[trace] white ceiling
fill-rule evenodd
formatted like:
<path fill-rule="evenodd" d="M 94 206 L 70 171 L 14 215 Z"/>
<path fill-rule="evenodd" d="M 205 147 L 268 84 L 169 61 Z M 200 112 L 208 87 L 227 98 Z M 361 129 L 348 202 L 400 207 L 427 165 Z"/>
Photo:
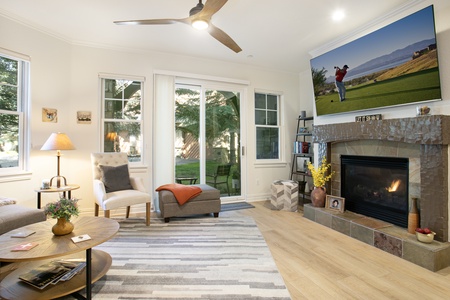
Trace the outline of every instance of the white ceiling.
<path fill-rule="evenodd" d="M 241 63 L 290 72 L 300 72 L 309 68 L 309 52 L 369 24 L 372 20 L 381 18 L 406 3 L 424 1 L 398 0 L 380 0 L 376 1 L 344 0 L 230 0 L 213 16 L 212 21 L 215 25 L 230 35 L 244 51 L 236 54 L 211 37 L 207 32 L 198 31 L 184 24 L 135 26 L 119 26 L 112 23 L 116 20 L 167 18 L 183 18 L 189 16 L 189 10 L 197 4 L 199 0 L 13 0 L 0 0 L 0 14 L 29 26 L 57 37 L 73 44 L 143 52 L 152 51 L 164 52 Z M 336 9 L 342 9 L 348 18 L 338 23 L 332 21 L 331 16 Z M 435 10 L 450 6 L 450 0 L 434 0 Z"/>

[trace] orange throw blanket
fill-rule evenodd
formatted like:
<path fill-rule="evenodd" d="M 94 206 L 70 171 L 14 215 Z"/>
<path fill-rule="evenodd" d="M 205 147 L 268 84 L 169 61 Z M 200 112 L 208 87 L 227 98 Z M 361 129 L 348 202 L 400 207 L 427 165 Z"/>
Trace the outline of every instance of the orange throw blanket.
<path fill-rule="evenodd" d="M 172 184 L 166 184 L 161 186 L 156 189 L 156 191 L 166 190 L 171 191 L 176 199 L 180 205 L 182 205 L 192 198 L 193 198 L 198 195 L 202 192 L 201 188 L 197 186 L 178 184 L 174 183 Z"/>

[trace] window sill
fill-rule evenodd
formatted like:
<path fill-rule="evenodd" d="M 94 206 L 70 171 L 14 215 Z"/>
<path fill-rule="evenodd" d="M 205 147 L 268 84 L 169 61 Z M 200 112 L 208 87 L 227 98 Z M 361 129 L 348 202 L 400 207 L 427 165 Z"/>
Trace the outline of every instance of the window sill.
<path fill-rule="evenodd" d="M 285 168 L 287 165 L 287 163 L 282 161 L 271 161 L 263 162 L 259 161 L 254 164 L 255 168 Z"/>
<path fill-rule="evenodd" d="M 17 171 L 19 172 L 4 173 L 0 173 L 0 183 L 8 182 L 19 181 L 30 180 L 32 175 L 32 173 L 28 171 Z"/>

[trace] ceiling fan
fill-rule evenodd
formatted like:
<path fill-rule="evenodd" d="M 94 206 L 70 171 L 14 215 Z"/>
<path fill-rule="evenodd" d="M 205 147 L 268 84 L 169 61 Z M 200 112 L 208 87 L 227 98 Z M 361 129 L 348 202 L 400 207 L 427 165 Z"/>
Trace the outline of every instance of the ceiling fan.
<path fill-rule="evenodd" d="M 219 11 L 228 0 L 207 0 L 203 6 L 202 0 L 199 0 L 199 3 L 189 11 L 189 17 L 178 19 L 156 19 L 138 20 L 118 21 L 114 21 L 115 24 L 122 25 L 162 25 L 180 23 L 190 25 L 197 29 L 207 29 L 208 33 L 217 40 L 238 54 L 242 50 L 230 36 L 220 29 L 212 24 L 211 17 L 218 11 Z"/>

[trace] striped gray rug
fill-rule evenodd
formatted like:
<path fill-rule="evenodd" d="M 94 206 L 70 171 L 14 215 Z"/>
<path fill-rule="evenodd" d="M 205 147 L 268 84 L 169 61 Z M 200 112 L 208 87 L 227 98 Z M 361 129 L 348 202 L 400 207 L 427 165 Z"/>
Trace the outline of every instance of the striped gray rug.
<path fill-rule="evenodd" d="M 107 275 L 93 285 L 93 299 L 291 299 L 287 289 L 261 233 L 251 217 L 225 217 L 213 218 L 208 216 L 200 218 L 176 218 L 165 224 L 162 219 L 153 218 L 151 226 L 147 228 L 142 220 L 121 220 L 119 233 L 111 240 L 97 247 L 111 254 L 114 262 Z"/>

